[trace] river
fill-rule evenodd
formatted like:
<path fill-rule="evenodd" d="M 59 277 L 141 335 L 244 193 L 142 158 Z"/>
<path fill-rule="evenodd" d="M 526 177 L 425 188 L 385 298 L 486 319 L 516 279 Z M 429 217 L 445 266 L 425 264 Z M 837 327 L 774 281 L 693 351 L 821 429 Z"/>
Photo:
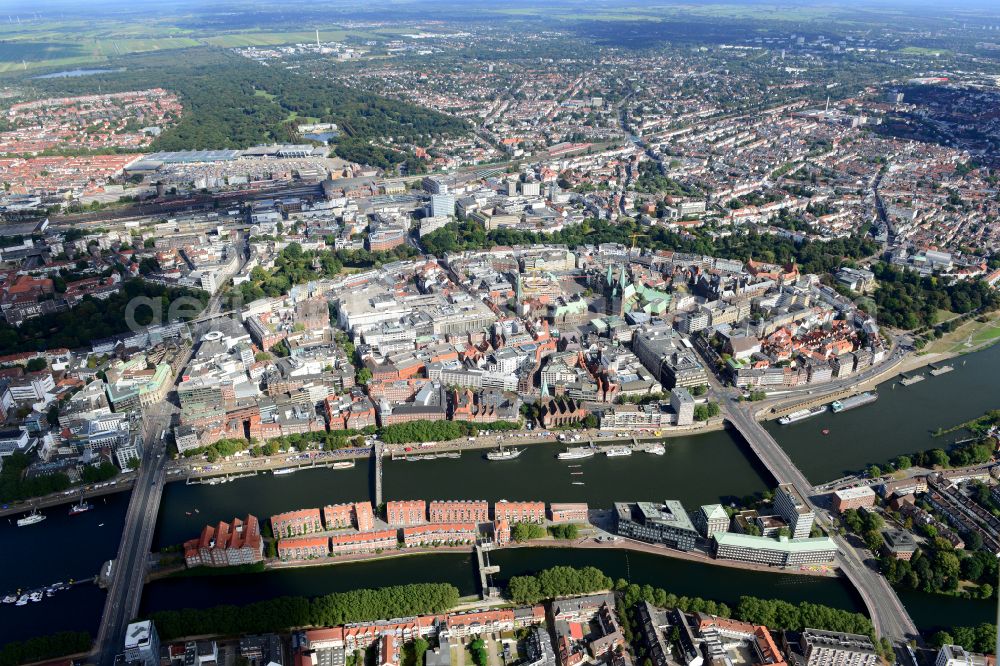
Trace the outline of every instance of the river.
<path fill-rule="evenodd" d="M 662 457 L 640 452 L 628 457 L 609 458 L 602 456 L 570 462 L 555 459 L 563 445 L 529 445 L 517 460 L 488 462 L 481 451 L 465 451 L 461 458 L 412 461 L 384 461 L 383 488 L 384 499 L 457 499 L 570 501 L 587 502 L 596 507 L 609 507 L 614 501 L 680 499 L 688 508 L 766 490 L 771 481 L 768 473 L 750 455 L 745 445 L 726 431 L 717 431 L 700 435 L 665 440 L 666 453 Z M 310 469 L 283 476 L 262 475 L 241 479 L 220 486 L 169 484 L 165 489 L 154 548 L 174 544 L 195 536 L 204 524 L 252 513 L 261 518 L 289 510 L 370 498 L 370 470 L 367 461 L 360 461 L 350 470 Z"/>
<path fill-rule="evenodd" d="M 680 499 L 687 508 L 762 491 L 773 482 L 738 437 L 719 431 L 666 440 L 666 456 L 643 454 L 611 459 L 602 456 L 572 463 L 555 460 L 556 446 L 532 445 L 516 461 L 488 462 L 477 452 L 465 452 L 462 458 L 415 462 L 386 461 L 383 490 L 387 499 L 536 499 L 546 501 L 585 501 L 598 508 L 622 499 Z M 995 378 L 1000 375 L 1000 345 L 950 362 L 955 371 L 906 387 L 883 383 L 878 403 L 835 415 L 829 413 L 786 427 L 773 422 L 766 425 L 811 481 L 818 484 L 906 452 L 947 445 L 962 435 L 931 438 L 931 433 L 999 407 Z M 252 513 L 263 519 L 282 511 L 369 498 L 371 483 L 368 462 L 361 461 L 351 470 L 304 470 L 285 476 L 262 475 L 216 486 L 167 484 L 153 548 L 179 543 L 197 535 L 204 524 Z M 242 602 L 283 594 L 318 594 L 360 586 L 374 586 L 420 580 L 449 580 L 467 594 L 474 590 L 474 573 L 467 555 L 443 554 L 255 575 L 251 585 L 244 576 L 163 580 L 150 585 L 146 602 L 148 608 L 169 608 L 190 603 Z M 0 568 L 0 591 L 95 575 L 102 562 L 114 556 L 122 528 L 127 496 L 119 493 L 99 502 L 96 511 L 69 519 L 62 508 L 48 510 L 46 522 L 26 528 L 0 524 L 0 549 L 26 565 Z M 683 594 L 709 596 L 730 603 L 743 593 L 794 599 L 807 598 L 848 608 L 857 603 L 839 582 L 736 570 L 629 553 L 631 577 Z M 0 606 L 0 642 L 67 629 L 95 630 L 105 594 L 92 585 L 84 585 L 26 607 Z M 994 620 L 995 604 L 903 591 L 900 596 L 922 630 L 945 624 L 971 624 Z M 619 578 L 624 554 L 603 551 L 523 550 L 500 553 L 501 577 L 558 563 L 595 563 Z"/>
<path fill-rule="evenodd" d="M 947 361 L 955 370 L 934 378 L 926 368 L 918 371 L 926 377 L 922 382 L 903 387 L 895 378 L 878 385 L 879 400 L 875 403 L 837 414 L 829 412 L 784 427 L 773 420 L 766 427 L 811 482 L 819 484 L 865 468 L 870 464 L 884 464 L 899 455 L 934 448 L 947 448 L 953 442 L 964 437 L 960 432 L 936 438 L 931 435 L 940 427 L 947 428 L 980 416 L 987 410 L 1000 408 L 1000 394 L 998 380 L 1000 376 L 1000 345 Z M 830 430 L 828 435 L 821 434 L 824 429 Z"/>
<path fill-rule="evenodd" d="M 63 582 L 94 578 L 104 561 L 115 558 L 127 508 L 128 494 L 119 493 L 92 500 L 95 509 L 76 516 L 68 516 L 68 504 L 44 511 L 47 518 L 43 523 L 25 527 L 16 527 L 16 515 L 0 521 L 0 550 L 7 564 L 0 568 L 0 594 Z M 106 593 L 94 584 L 86 583 L 58 593 L 53 597 L 19 607 L 12 604 L 0 604 L 0 643 L 67 630 L 84 630 L 96 633 Z"/>
<path fill-rule="evenodd" d="M 649 584 L 679 595 L 696 596 L 724 602 L 734 609 L 742 595 L 782 599 L 793 603 L 808 601 L 848 610 L 864 612 L 863 604 L 844 579 L 749 571 L 620 550 L 579 550 L 564 548 L 516 548 L 491 553 L 490 562 L 501 567 L 494 581 L 503 584 L 513 576 L 533 573 L 555 565 L 596 566 L 614 579 L 623 578 L 639 584 Z M 284 595 L 314 596 L 353 589 L 360 585 L 383 586 L 415 582 L 446 582 L 455 585 L 463 596 L 478 593 L 474 561 L 471 554 L 442 553 L 410 556 L 393 559 L 339 564 L 254 574 L 161 579 L 147 585 L 143 601 L 143 612 L 208 607 L 223 603 L 243 604 Z M 953 625 L 974 624 L 990 620 L 993 610 L 992 602 L 976 602 L 911 592 L 901 595 L 921 630 L 931 631 Z"/>

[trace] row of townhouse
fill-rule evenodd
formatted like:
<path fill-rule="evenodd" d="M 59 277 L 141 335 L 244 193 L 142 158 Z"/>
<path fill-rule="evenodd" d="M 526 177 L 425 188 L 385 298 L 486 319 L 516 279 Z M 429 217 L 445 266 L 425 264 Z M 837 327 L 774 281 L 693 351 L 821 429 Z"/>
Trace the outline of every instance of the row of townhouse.
<path fill-rule="evenodd" d="M 330 556 L 381 552 L 401 546 L 410 548 L 428 546 L 475 543 L 479 536 L 478 526 L 474 523 L 441 523 L 358 532 L 347 532 L 330 536 L 298 536 L 281 539 L 277 546 L 278 558 L 284 561 L 312 559 Z"/>
<path fill-rule="evenodd" d="M 321 509 L 303 509 L 275 515 L 271 518 L 273 534 L 278 538 L 309 535 L 321 532 L 353 528 L 361 533 L 375 528 L 375 516 L 368 501 L 325 506 Z M 484 500 L 425 501 L 421 500 L 394 500 L 386 503 L 386 522 L 391 527 L 408 527 L 429 524 L 470 523 L 474 525 L 491 522 L 489 503 Z M 544 523 L 547 519 L 553 523 L 587 522 L 589 506 L 585 503 L 552 503 L 547 513 L 545 503 L 540 501 L 502 501 L 494 503 L 493 520 L 511 523 L 524 522 Z"/>

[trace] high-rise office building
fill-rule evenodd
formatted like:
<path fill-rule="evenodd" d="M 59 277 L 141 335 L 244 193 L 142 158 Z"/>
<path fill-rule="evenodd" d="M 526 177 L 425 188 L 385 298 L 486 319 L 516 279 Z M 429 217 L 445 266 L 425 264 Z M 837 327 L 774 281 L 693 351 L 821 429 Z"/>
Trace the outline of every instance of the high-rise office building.
<path fill-rule="evenodd" d="M 790 484 L 781 484 L 776 490 L 774 498 L 774 506 L 778 513 L 788 525 L 791 531 L 791 538 L 796 539 L 809 537 L 815 517 L 814 513 L 809 507 L 799 492 Z"/>
<path fill-rule="evenodd" d="M 125 658 L 128 663 L 141 662 L 146 666 L 158 666 L 160 662 L 160 641 L 154 625 L 149 620 L 129 624 L 126 631 L 124 646 Z"/>

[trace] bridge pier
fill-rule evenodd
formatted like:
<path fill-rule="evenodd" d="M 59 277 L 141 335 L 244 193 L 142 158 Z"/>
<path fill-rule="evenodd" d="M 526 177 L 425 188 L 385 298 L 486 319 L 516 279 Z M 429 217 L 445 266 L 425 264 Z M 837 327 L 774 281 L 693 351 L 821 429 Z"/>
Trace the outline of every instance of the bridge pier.
<path fill-rule="evenodd" d="M 477 560 L 477 570 L 480 578 L 481 600 L 485 600 L 496 597 L 500 594 L 496 588 L 489 585 L 488 575 L 499 573 L 500 567 L 489 563 L 488 552 L 489 549 L 482 544 L 476 544 L 475 549 Z"/>
<path fill-rule="evenodd" d="M 373 461 L 374 465 L 374 504 L 376 511 L 383 502 L 383 494 L 382 485 L 383 471 L 382 467 L 383 445 L 379 442 L 375 442 L 372 448 Z"/>

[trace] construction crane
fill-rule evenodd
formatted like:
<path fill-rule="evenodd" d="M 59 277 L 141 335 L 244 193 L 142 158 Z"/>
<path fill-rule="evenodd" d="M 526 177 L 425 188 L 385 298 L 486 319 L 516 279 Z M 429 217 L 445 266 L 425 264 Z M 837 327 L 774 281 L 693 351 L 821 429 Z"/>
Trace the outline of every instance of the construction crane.
<path fill-rule="evenodd" d="M 639 237 L 648 237 L 648 234 L 638 233 L 634 233 L 630 235 L 632 242 L 631 250 L 635 250 L 637 245 L 635 240 Z"/>

